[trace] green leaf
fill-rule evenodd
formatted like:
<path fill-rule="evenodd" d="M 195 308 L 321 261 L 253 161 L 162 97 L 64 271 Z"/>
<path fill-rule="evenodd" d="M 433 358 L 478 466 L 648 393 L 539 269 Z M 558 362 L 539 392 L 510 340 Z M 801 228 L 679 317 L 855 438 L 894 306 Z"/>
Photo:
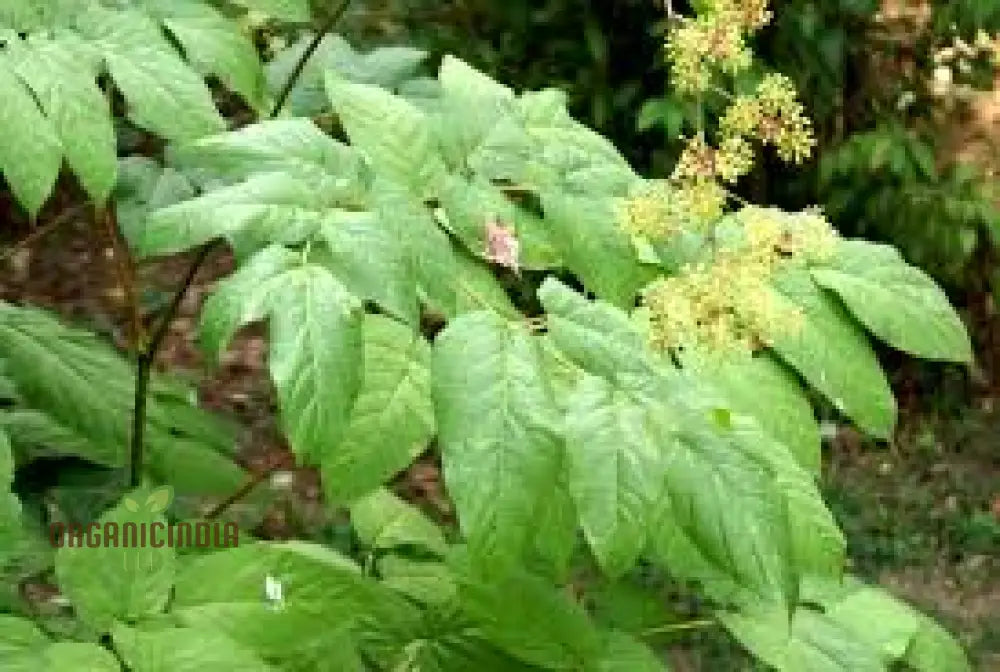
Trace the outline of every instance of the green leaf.
<path fill-rule="evenodd" d="M 270 327 L 269 367 L 279 398 L 282 422 L 293 450 L 304 460 L 320 462 L 328 450 L 342 440 L 347 430 L 350 414 L 361 386 L 362 322 L 359 302 L 325 269 L 311 264 L 284 273 L 281 284 L 274 293 Z"/>
<path fill-rule="evenodd" d="M 548 669 L 575 669 L 586 668 L 585 662 L 597 658 L 601 649 L 600 635 L 583 609 L 569 600 L 565 592 L 541 578 L 521 571 L 514 571 L 502 577 L 481 574 L 482 566 L 469 564 L 471 558 L 457 553 L 449 564 L 457 574 L 461 609 L 471 617 L 486 639 L 512 656 L 525 662 Z"/>
<path fill-rule="evenodd" d="M 381 222 L 393 222 L 393 231 L 397 232 L 409 258 L 418 286 L 420 299 L 433 309 L 447 316 L 456 315 L 458 263 L 450 240 L 447 234 L 437 226 L 427 208 L 420 202 L 413 199 L 394 185 L 378 181 L 372 188 L 376 211 Z"/>
<path fill-rule="evenodd" d="M 256 174 L 286 173 L 314 179 L 318 176 L 329 181 L 328 189 L 334 190 L 339 183 L 350 183 L 360 178 L 360 157 L 356 150 L 331 138 L 308 119 L 276 119 L 262 121 L 237 130 L 206 137 L 170 148 L 171 163 L 182 167 L 189 172 L 202 175 L 205 180 L 224 179 L 230 181 L 245 180 Z"/>
<path fill-rule="evenodd" d="M 234 237 L 252 231 L 261 249 L 274 242 L 297 243 L 305 239 L 317 229 L 322 219 L 320 210 L 324 205 L 323 182 L 308 181 L 304 176 L 277 172 L 254 175 L 244 182 L 214 190 L 193 199 L 174 204 L 153 212 L 129 242 L 139 256 L 168 256 L 203 244 L 219 237 Z"/>
<path fill-rule="evenodd" d="M 758 610 L 742 614 L 729 613 L 720 615 L 720 620 L 739 642 L 758 658 L 780 672 L 799 672 L 806 670 L 817 672 L 884 672 L 885 668 L 877 651 L 823 614 L 807 608 L 800 608 L 795 611 L 790 624 L 787 610 L 776 608 L 769 610 Z"/>
<path fill-rule="evenodd" d="M 731 599 L 752 597 L 756 601 L 788 602 L 793 600 L 797 574 L 793 556 L 788 502 L 758 444 L 712 420 L 712 409 L 704 407 L 685 408 L 684 398 L 654 402 L 647 415 L 647 431 L 656 436 L 664 454 L 666 479 L 664 496 L 659 502 L 659 515 L 653 545 L 657 557 L 675 575 L 711 582 L 723 581 L 739 587 L 740 595 L 729 595 Z M 701 390 L 692 383 L 691 389 L 681 395 L 700 396 Z"/>
<path fill-rule="evenodd" d="M 206 669 L 236 669 L 248 672 L 269 672 L 273 670 L 250 650 L 241 646 L 224 635 L 211 629 L 167 628 L 152 630 L 134 629 L 121 624 L 116 624 L 112 633 L 115 647 L 129 668 L 135 672 L 199 672 Z"/>
<path fill-rule="evenodd" d="M 350 508 L 352 525 L 362 543 L 374 550 L 382 551 L 409 546 L 416 547 L 443 556 L 448 548 L 441 529 L 414 507 L 385 489 L 379 489 L 354 502 Z"/>
<path fill-rule="evenodd" d="M 435 341 L 432 368 L 433 393 L 447 487 L 456 504 L 459 520 L 472 553 L 490 566 L 503 567 L 522 558 L 538 510 L 557 475 L 561 458 L 560 419 L 542 370 L 538 341 L 521 326 L 507 324 L 491 313 L 470 313 L 451 322 Z"/>
<path fill-rule="evenodd" d="M 846 577 L 844 582 L 812 582 L 807 586 L 811 593 L 807 597 L 825 608 L 827 617 L 879 653 L 887 665 L 900 661 L 921 672 L 966 672 L 972 669 L 960 644 L 937 623 L 891 595 L 880 587 L 867 584 L 853 577 Z"/>
<path fill-rule="evenodd" d="M 0 89 L 4 92 L 3 101 L 0 105 L 0 127 L 5 129 L 0 140 L 0 169 L 18 201 L 30 215 L 35 216 L 51 193 L 61 168 L 62 158 L 62 147 L 51 122 L 43 116 L 30 92 L 7 68 L 6 64 L 0 63 Z"/>
<path fill-rule="evenodd" d="M 965 652 L 955 638 L 935 622 L 928 618 L 921 616 L 919 628 L 907 651 L 904 659 L 907 664 L 919 672 L 971 672 L 972 668 Z"/>
<path fill-rule="evenodd" d="M 583 370 L 616 383 L 618 387 L 629 388 L 645 386 L 646 381 L 655 378 L 654 367 L 642 336 L 625 313 L 604 302 L 590 301 L 553 278 L 547 278 L 538 290 L 538 296 L 546 310 L 550 342 L 571 362 Z"/>
<path fill-rule="evenodd" d="M 55 672 L 74 672 L 78 670 L 86 670 L 90 672 L 119 672 L 121 668 L 118 662 L 112 653 L 103 647 L 90 643 L 64 642 L 57 642 L 47 647 L 41 655 L 42 660 L 38 661 L 41 668 Z"/>
<path fill-rule="evenodd" d="M 118 164 L 118 179 L 114 191 L 118 224 L 126 240 L 131 241 L 138 239 L 145 224 L 146 217 L 152 212 L 191 198 L 195 195 L 194 187 L 188 178 L 172 168 L 160 166 L 156 161 L 143 156 L 132 156 L 120 160 Z"/>
<path fill-rule="evenodd" d="M 812 407 L 795 375 L 769 354 L 749 358 L 727 359 L 697 357 L 692 354 L 684 358 L 684 366 L 690 367 L 712 384 L 724 398 L 731 410 L 754 417 L 765 431 L 791 451 L 802 467 L 812 474 L 819 476 L 821 464 L 821 443 L 819 427 Z"/>
<path fill-rule="evenodd" d="M 467 313 L 485 310 L 490 311 L 505 319 L 513 321 L 521 319 L 521 315 L 502 286 L 487 266 L 464 251 L 456 247 L 453 254 L 454 266 L 453 284 L 455 303 L 453 317 Z"/>
<path fill-rule="evenodd" d="M 264 16 L 287 22 L 295 22 L 306 23 L 310 21 L 311 16 L 308 0 L 231 0 L 236 4 L 244 7 L 251 11 Z"/>
<path fill-rule="evenodd" d="M 216 364 L 235 334 L 243 325 L 264 319 L 272 309 L 275 295 L 286 282 L 285 273 L 300 263 L 300 256 L 283 246 L 272 245 L 259 252 L 218 285 L 215 291 L 206 301 L 202 309 L 199 327 L 199 344 Z"/>
<path fill-rule="evenodd" d="M 552 229 L 554 234 L 551 238 L 570 269 L 580 277 L 586 287 L 599 297 L 618 307 L 626 309 L 632 308 L 639 289 L 644 282 L 632 243 L 625 232 L 617 225 L 613 202 L 609 199 L 575 197 L 545 192 L 541 198 L 545 215 L 544 224 Z"/>
<path fill-rule="evenodd" d="M 70 166 L 91 198 L 100 204 L 108 197 L 115 183 L 117 170 L 116 141 L 108 101 L 94 81 L 94 74 L 86 64 L 75 61 L 71 52 L 63 47 L 59 41 L 34 34 L 27 42 L 16 50 L 15 70 L 35 96 L 52 125 Z M 34 146 L 34 151 L 42 150 L 36 161 L 43 160 L 45 144 Z"/>
<path fill-rule="evenodd" d="M 812 275 L 820 285 L 835 292 L 855 317 L 877 337 L 896 348 L 922 358 L 968 363 L 972 362 L 972 349 L 967 331 L 942 290 L 922 271 L 906 263 L 895 248 L 862 241 L 839 241 L 836 258 L 830 266 L 812 269 Z"/>
<path fill-rule="evenodd" d="M 365 153 L 378 174 L 399 185 L 405 185 L 419 197 L 432 195 L 433 187 L 446 171 L 434 142 L 429 121 L 423 112 L 407 101 L 377 87 L 352 83 L 327 73 L 326 87 L 334 108 L 353 145 Z"/>
<path fill-rule="evenodd" d="M 129 116 L 137 124 L 171 140 L 190 140 L 223 130 L 226 124 L 215 107 L 209 90 L 201 78 L 187 66 L 161 33 L 159 27 L 146 16 L 131 10 L 111 10 L 92 5 L 80 18 L 79 30 L 101 50 L 108 69 L 129 104 Z"/>
<path fill-rule="evenodd" d="M 439 80 L 445 100 L 442 108 L 440 137 L 455 165 L 460 167 L 464 166 L 465 160 L 478 146 L 501 117 L 512 115 L 514 111 L 515 96 L 512 91 L 460 60 L 451 56 L 445 56 L 440 67 Z"/>
<path fill-rule="evenodd" d="M 415 326 L 419 320 L 415 281 L 406 251 L 401 243 L 396 222 L 379 219 L 371 212 L 331 211 L 321 225 L 319 233 L 326 246 L 326 262 L 330 271 L 344 283 L 348 290 L 359 297 L 373 301 L 393 315 Z"/>
<path fill-rule="evenodd" d="M 350 416 L 349 424 L 343 439 L 337 446 L 332 445 L 323 453 L 322 468 L 324 491 L 331 502 L 349 501 L 378 487 L 408 466 L 417 455 L 424 451 L 434 432 L 434 411 L 431 399 L 430 365 L 431 353 L 430 346 L 418 332 L 382 316 L 366 315 L 363 325 L 364 348 L 362 384 Z"/>
<path fill-rule="evenodd" d="M 600 672 L 665 672 L 668 668 L 648 647 L 627 634 L 615 631 L 604 634 L 604 646 L 596 668 Z"/>
<path fill-rule="evenodd" d="M 155 524 L 166 526 L 166 519 L 161 515 L 141 509 L 134 512 L 120 504 L 100 517 L 94 530 L 88 528 L 82 544 L 75 544 L 70 537 L 56 553 L 56 572 L 60 589 L 69 599 L 80 618 L 100 632 L 108 632 L 115 619 L 131 620 L 160 613 L 167 604 L 174 576 L 175 550 L 165 545 L 157 548 L 149 544 L 138 545 L 127 534 L 127 524 L 132 523 L 151 534 Z M 114 528 L 118 530 L 117 544 L 112 544 L 112 538 L 104 534 Z"/>
<path fill-rule="evenodd" d="M 652 527 L 652 514 L 664 488 L 666 461 L 662 445 L 647 432 L 646 409 L 638 405 L 626 394 L 598 377 L 587 376 L 572 394 L 566 419 L 569 486 L 587 540 L 605 572 L 612 576 L 619 576 L 629 569 L 646 546 L 648 529 Z"/>
<path fill-rule="evenodd" d="M 220 631 L 243 648 L 251 650 L 267 662 L 280 664 L 282 669 L 305 672 L 319 670 L 361 672 L 365 669 L 361 663 L 348 624 L 330 627 L 316 628 L 316 611 L 294 605 L 284 605 L 281 609 L 260 601 L 256 602 L 216 602 L 179 609 L 173 613 L 184 627 L 197 631 Z"/>
<path fill-rule="evenodd" d="M 394 555 L 388 555 L 378 560 L 378 571 L 384 585 L 399 593 L 426 605 L 439 606 L 446 606 L 454 603 L 457 596 L 457 588 L 451 573 L 446 566 L 438 562 L 412 560 Z"/>
<path fill-rule="evenodd" d="M 85 451 L 76 454 L 109 466 L 124 466 L 128 452 L 129 426 L 134 398 L 134 370 L 128 362 L 93 334 L 64 326 L 45 312 L 29 308 L 19 308 L 0 303 L 0 353 L 7 375 L 15 381 L 26 407 L 20 411 L 44 410 L 44 415 L 54 421 L 55 427 L 46 427 L 36 418 L 13 418 L 14 422 L 28 423 L 48 436 L 62 436 L 64 449 L 75 445 Z M 161 449 L 169 449 L 172 443 L 183 441 L 203 452 L 230 453 L 234 444 L 232 428 L 193 405 L 189 389 L 161 376 L 154 376 L 147 405 L 148 435 L 152 460 Z M 93 394 L 93 380 L 102 380 L 101 395 Z"/>
<path fill-rule="evenodd" d="M 820 392 L 865 431 L 879 438 L 888 438 L 893 430 L 896 418 L 895 400 L 881 367 L 865 335 L 855 322 L 833 298 L 815 285 L 805 272 L 790 271 L 775 277 L 776 298 L 801 309 L 804 318 L 799 329 L 770 328 L 765 337 L 776 354 L 799 372 L 809 384 Z"/>
<path fill-rule="evenodd" d="M 27 619 L 5 614 L 0 614 L 0 655 L 6 660 L 18 654 L 35 652 L 49 644 L 50 640 L 37 628 L 33 622 Z"/>
<path fill-rule="evenodd" d="M 228 88 L 241 96 L 246 103 L 259 112 L 264 109 L 264 79 L 263 70 L 255 48 L 249 36 L 241 31 L 234 22 L 228 20 L 216 12 L 205 6 L 200 16 L 181 16 L 165 19 L 164 24 L 181 44 L 191 64 L 203 75 L 217 75 Z"/>

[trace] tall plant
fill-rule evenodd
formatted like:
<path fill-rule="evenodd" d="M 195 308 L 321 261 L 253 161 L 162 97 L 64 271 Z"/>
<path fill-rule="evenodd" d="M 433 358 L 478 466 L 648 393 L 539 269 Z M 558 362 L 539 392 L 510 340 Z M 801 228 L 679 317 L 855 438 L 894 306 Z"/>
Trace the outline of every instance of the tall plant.
<path fill-rule="evenodd" d="M 844 573 L 844 541 L 816 486 L 821 442 L 807 391 L 822 394 L 863 430 L 884 439 L 895 424 L 895 404 L 868 335 L 920 357 L 967 363 L 972 357 L 964 328 L 935 284 L 888 247 L 838 237 L 821 215 L 745 206 L 732 211 L 726 182 L 749 170 L 757 142 L 794 161 L 810 153 L 812 130 L 788 80 L 769 74 L 751 91 L 734 94 L 715 138 L 706 131 L 691 140 L 670 181 L 641 179 L 608 141 L 571 118 L 557 90 L 515 92 L 453 57 L 443 60 L 434 85 L 410 97 L 330 71 L 323 76 L 328 107 L 349 142 L 338 141 L 311 119 L 281 114 L 326 29 L 309 40 L 284 84 L 256 107 L 275 117 L 226 132 L 208 104 L 172 114 L 131 101 L 133 121 L 173 140 L 163 172 L 148 182 L 187 185 L 144 195 L 145 206 L 107 201 L 108 186 L 88 191 L 106 222 L 128 204 L 125 261 L 199 250 L 184 286 L 149 335 L 135 319 L 135 404 L 129 410 L 126 362 L 90 337 L 31 307 L 2 306 L 0 344 L 7 417 L 34 413 L 61 449 L 131 470 L 131 489 L 99 522 L 167 523 L 162 496 L 148 489 L 167 475 L 185 485 L 186 470 L 153 468 L 226 441 L 174 382 L 153 375 L 152 364 L 167 323 L 208 251 L 227 243 L 239 262 L 202 309 L 198 333 L 205 352 L 216 359 L 245 324 L 267 322 L 269 373 L 277 392 L 281 424 L 299 462 L 319 468 L 328 504 L 347 506 L 363 563 L 320 543 L 242 540 L 240 547 L 185 555 L 172 548 L 61 547 L 55 555 L 56 582 L 74 610 L 72 636 L 50 634 L 47 620 L 28 614 L 0 616 L 0 648 L 14 669 L 160 669 L 609 670 L 665 669 L 645 640 L 650 634 L 719 625 L 764 663 L 781 670 L 969 669 L 960 646 L 928 617 Z M 92 57 L 93 74 L 110 72 L 119 89 L 158 93 L 184 78 L 192 100 L 211 100 L 188 66 L 226 73 L 233 54 L 205 53 L 178 39 L 189 63 L 138 8 L 60 4 L 19 26 L 29 47 L 40 33 Z M 746 37 L 770 18 L 765 3 L 716 0 L 695 17 L 675 19 L 668 52 L 679 86 L 694 97 L 720 89 L 752 62 Z M 694 585 L 706 601 L 705 618 L 686 622 L 662 607 L 664 622 L 632 628 L 591 613 L 581 572 L 591 565 L 616 586 L 656 573 Z M 438 451 L 459 525 L 440 527 L 384 485 L 428 448 Z M 8 138 L 21 160 L 3 165 L 24 206 L 36 213 L 50 187 L 49 164 L 79 139 L 67 125 L 51 154 L 25 152 L 34 135 Z M 31 456 L 25 425 L 7 419 L 0 448 L 0 482 L 5 491 Z M 54 130 L 66 97 L 25 96 L 7 115 Z M 203 17 L 233 29 L 225 15 L 192 0 L 154 4 L 167 31 L 177 17 Z M 2 500 L 6 555 L 16 556 L 29 532 L 18 525 L 19 499 L 8 492 Z M 299 2 L 239 2 L 297 19 Z M 86 32 L 95 15 L 99 26 L 145 26 L 139 36 Z M 251 479 L 209 514 L 218 517 L 256 481 Z M 20 72 L 19 86 L 42 86 Z"/>

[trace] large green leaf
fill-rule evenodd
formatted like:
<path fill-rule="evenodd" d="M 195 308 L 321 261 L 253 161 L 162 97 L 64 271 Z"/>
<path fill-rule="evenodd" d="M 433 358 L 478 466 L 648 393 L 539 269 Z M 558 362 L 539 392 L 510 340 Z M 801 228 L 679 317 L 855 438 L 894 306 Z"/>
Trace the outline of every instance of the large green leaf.
<path fill-rule="evenodd" d="M 365 153 L 379 175 L 399 185 L 404 185 L 420 197 L 431 195 L 435 184 L 444 174 L 445 168 L 434 141 L 431 124 L 424 113 L 406 100 L 377 87 L 352 83 L 329 73 L 326 80 L 327 90 L 335 110 L 353 145 Z"/>
<path fill-rule="evenodd" d="M 253 108 L 259 111 L 264 109 L 264 74 L 257 52 L 249 35 L 243 33 L 235 24 L 204 5 L 197 16 L 177 16 L 165 19 L 164 24 L 181 44 L 190 63 L 203 75 L 217 75 L 229 89 L 237 93 Z"/>
<path fill-rule="evenodd" d="M 49 644 L 50 640 L 41 632 L 33 622 L 27 619 L 5 614 L 0 614 L 0 654 L 6 660 L 18 654 L 35 652 Z"/>
<path fill-rule="evenodd" d="M 818 476 L 821 466 L 821 443 L 819 427 L 812 407 L 795 375 L 771 355 L 766 353 L 758 356 L 721 359 L 717 357 L 697 357 L 692 353 L 684 358 L 684 365 L 693 368 L 700 376 L 704 376 L 725 399 L 731 410 L 751 416 L 772 436 L 792 452 L 803 468 Z"/>
<path fill-rule="evenodd" d="M 207 180 L 223 179 L 229 181 L 244 180 L 256 174 L 271 173 L 285 173 L 312 177 L 318 175 L 330 178 L 330 188 L 336 186 L 338 182 L 352 182 L 360 178 L 360 157 L 356 151 L 323 133 L 310 119 L 276 119 L 262 121 L 234 131 L 213 135 L 171 148 L 170 157 L 172 163 Z"/>
<path fill-rule="evenodd" d="M 439 78 L 444 98 L 440 120 L 440 138 L 453 164 L 464 169 L 465 160 L 478 146 L 501 117 L 513 115 L 515 99 L 513 92 L 462 61 L 451 56 L 446 56 L 441 63 Z"/>
<path fill-rule="evenodd" d="M 843 582 L 813 581 L 807 584 L 810 594 L 803 596 L 824 607 L 828 619 L 842 627 L 879 654 L 887 665 L 902 661 L 915 670 L 922 672 L 968 672 L 971 668 L 964 651 L 954 637 L 930 619 L 875 585 L 869 585 L 853 577 L 846 577 Z"/>
<path fill-rule="evenodd" d="M 830 265 L 813 269 L 811 274 L 819 284 L 837 293 L 854 316 L 877 337 L 896 348 L 923 358 L 967 363 L 972 361 L 972 350 L 967 331 L 942 290 L 923 271 L 906 263 L 895 248 L 862 241 L 843 240 L 839 242 L 836 255 Z"/>
<path fill-rule="evenodd" d="M 621 308 L 631 308 L 644 279 L 631 240 L 617 224 L 612 201 L 608 199 L 569 196 L 550 192 L 543 194 L 542 201 L 545 216 L 543 223 L 553 231 L 551 239 L 571 270 L 579 276 L 586 287 L 599 297 Z"/>
<path fill-rule="evenodd" d="M 857 423 L 862 429 L 879 438 L 886 438 L 892 433 L 896 418 L 895 400 L 881 367 L 864 333 L 834 298 L 815 285 L 807 272 L 792 270 L 776 276 L 774 281 L 777 288 L 776 298 L 800 309 L 804 316 L 798 328 L 788 329 L 779 325 L 767 325 L 766 340 L 779 357 L 797 370 L 809 384 L 829 399 L 835 407 Z"/>
<path fill-rule="evenodd" d="M 267 17 L 290 22 L 300 22 L 305 23 L 310 20 L 310 8 L 308 0 L 233 0 L 234 3 Z"/>
<path fill-rule="evenodd" d="M 129 104 L 129 117 L 138 124 L 170 140 L 189 140 L 223 130 L 225 123 L 215 107 L 209 90 L 202 79 L 186 65 L 152 20 L 136 11 L 106 9 L 94 5 L 80 17 L 79 28 L 101 51 L 108 69 Z"/>
<path fill-rule="evenodd" d="M 196 198 L 171 205 L 152 213 L 141 228 L 134 232 L 129 241 L 136 253 L 142 256 L 168 256 L 197 246 L 220 237 L 231 238 L 251 232 L 259 247 L 266 247 L 269 242 L 296 243 L 305 239 L 317 229 L 322 219 L 321 209 L 327 202 L 328 193 L 322 191 L 326 185 L 323 179 L 312 180 L 303 175 L 274 172 L 253 175 L 244 182 L 208 192 Z M 246 248 L 245 253 L 254 251 Z"/>
<path fill-rule="evenodd" d="M 86 450 L 79 456 L 110 466 L 125 466 L 128 451 L 129 429 L 134 393 L 134 370 L 128 362 L 92 334 L 65 326 L 43 311 L 0 304 L 0 361 L 4 362 L 6 375 L 15 382 L 24 406 L 17 411 L 43 412 L 57 427 L 48 429 L 48 435 L 64 436 L 63 449 L 75 445 Z M 195 441 L 201 451 L 211 451 L 224 455 L 231 454 L 235 441 L 229 426 L 193 405 L 190 389 L 166 378 L 154 376 L 147 411 L 150 451 L 154 454 L 180 440 Z M 37 417 L 12 419 L 42 430 Z M 101 395 L 92 394 L 94 380 L 101 380 Z M 69 432 L 78 436 L 75 442 L 69 441 Z"/>
<path fill-rule="evenodd" d="M 164 544 L 159 549 L 149 544 L 126 543 L 129 522 L 152 533 L 152 524 L 166 526 L 166 520 L 162 515 L 145 510 L 130 511 L 126 500 L 100 517 L 94 530 L 88 528 L 83 544 L 72 544 L 70 537 L 56 554 L 56 571 L 60 589 L 69 599 L 80 618 L 100 632 L 108 632 L 115 619 L 133 620 L 161 612 L 167 603 L 174 576 L 175 550 Z M 113 528 L 117 528 L 117 540 L 113 542 L 111 537 L 105 534 Z"/>
<path fill-rule="evenodd" d="M 367 315 L 363 324 L 364 347 L 362 385 L 350 414 L 349 425 L 342 440 L 324 452 L 322 466 L 324 490 L 332 502 L 349 501 L 378 487 L 409 465 L 415 457 L 425 449 L 434 432 L 434 411 L 431 399 L 430 366 L 430 346 L 418 332 L 382 316 Z"/>
<path fill-rule="evenodd" d="M 880 659 L 879 652 L 822 613 L 804 607 L 796 610 L 790 622 L 786 609 L 758 610 L 741 614 L 721 614 L 720 619 L 738 641 L 757 657 L 779 672 L 799 672 L 806 670 L 813 672 L 885 672 L 885 667 Z"/>
<path fill-rule="evenodd" d="M 147 629 L 132 628 L 118 623 L 112 632 L 115 648 L 130 669 L 136 672 L 199 672 L 206 669 L 224 669 L 243 670 L 247 672 L 269 672 L 273 669 L 250 650 L 213 629 L 175 628 Z"/>
<path fill-rule="evenodd" d="M 352 525 L 361 541 L 368 547 L 378 551 L 390 550 L 401 547 L 417 547 L 443 556 L 446 552 L 447 546 L 441 529 L 426 517 L 417 509 L 385 489 L 379 489 L 354 502 L 350 508 Z"/>
<path fill-rule="evenodd" d="M 31 94 L 4 63 L 0 62 L 0 88 L 4 91 L 3 100 L 0 104 L 0 124 L 5 130 L 0 140 L 0 168 L 17 199 L 31 215 L 36 215 L 51 192 L 59 173 L 62 161 L 62 147 L 51 122 L 43 116 Z"/>
<path fill-rule="evenodd" d="M 94 81 L 94 74 L 86 63 L 81 63 L 57 40 L 40 35 L 34 35 L 15 52 L 15 70 L 34 94 L 49 120 L 60 141 L 68 163 L 89 195 L 98 203 L 106 199 L 115 183 L 117 168 L 116 143 L 108 101 Z M 42 151 L 35 161 L 43 160 L 45 145 L 33 146 L 35 152 Z"/>
<path fill-rule="evenodd" d="M 293 449 L 301 458 L 319 463 L 330 448 L 341 441 L 347 430 L 350 414 L 362 382 L 362 314 L 359 303 L 326 269 L 313 265 L 305 265 L 285 273 L 274 295 L 269 331 L 269 367 L 279 398 L 282 422 Z"/>
<path fill-rule="evenodd" d="M 433 391 L 446 483 L 457 507 L 458 517 L 473 554 L 489 566 L 505 566 L 522 558 L 540 505 L 544 501 L 558 472 L 561 456 L 560 419 L 544 376 L 537 339 L 519 325 L 510 325 L 492 313 L 471 313 L 451 322 L 435 341 L 433 364 Z"/>
<path fill-rule="evenodd" d="M 587 662 L 599 659 L 602 644 L 600 635 L 584 610 L 569 600 L 565 592 L 541 578 L 518 570 L 500 578 L 480 573 L 481 567 L 462 554 L 455 554 L 451 563 L 459 583 L 460 606 L 469 615 L 487 640 L 512 656 L 525 662 L 548 669 L 590 669 Z"/>
<path fill-rule="evenodd" d="M 326 246 L 326 262 L 331 272 L 338 277 L 353 294 L 364 299 L 373 301 L 393 315 L 413 325 L 419 321 L 415 281 L 405 246 L 401 243 L 397 222 L 377 218 L 374 213 L 335 210 L 329 213 L 321 225 L 319 233 Z"/>
<path fill-rule="evenodd" d="M 587 372 L 615 382 L 618 387 L 634 389 L 642 386 L 655 377 L 654 366 L 641 335 L 626 314 L 610 305 L 599 301 L 589 301 L 557 280 L 549 277 L 539 289 L 538 295 L 547 312 L 546 316 L 551 342 L 573 364 Z"/>
<path fill-rule="evenodd" d="M 54 642 L 40 651 L 32 653 L 21 653 L 5 659 L 3 668 L 9 672 L 33 672 L 42 669 L 54 672 L 71 672 L 77 670 L 86 670 L 90 672 L 118 672 L 121 668 L 114 655 L 107 649 L 92 643 L 70 642 Z"/>
<path fill-rule="evenodd" d="M 418 69 L 429 56 L 427 52 L 408 46 L 382 46 L 365 53 L 356 52 L 341 35 L 331 34 L 323 38 L 297 79 L 285 107 L 292 114 L 313 117 L 329 110 L 329 99 L 325 91 L 324 80 L 326 71 L 332 71 L 352 82 L 383 87 L 395 91 L 417 74 Z M 276 94 L 286 83 L 315 36 L 306 32 L 300 35 L 298 41 L 277 53 L 267 66 L 267 76 L 270 90 Z"/>
<path fill-rule="evenodd" d="M 597 672 L 664 672 L 668 669 L 664 662 L 645 645 L 627 634 L 613 631 L 605 634 L 602 654 L 596 668 Z"/>
<path fill-rule="evenodd" d="M 284 274 L 299 264 L 301 257 L 283 246 L 273 245 L 259 252 L 218 285 L 215 291 L 206 301 L 201 313 L 199 329 L 199 343 L 212 360 L 217 362 L 239 328 L 249 323 L 263 319 L 271 312 L 274 295 L 286 282 Z"/>
<path fill-rule="evenodd" d="M 624 392 L 595 376 L 587 376 L 572 394 L 566 419 L 569 486 L 585 534 L 604 570 L 611 575 L 619 575 L 630 569 L 638 556 L 646 547 L 648 530 L 652 527 L 656 503 L 663 493 L 667 460 L 664 448 L 647 430 L 646 408 L 637 404 Z"/>

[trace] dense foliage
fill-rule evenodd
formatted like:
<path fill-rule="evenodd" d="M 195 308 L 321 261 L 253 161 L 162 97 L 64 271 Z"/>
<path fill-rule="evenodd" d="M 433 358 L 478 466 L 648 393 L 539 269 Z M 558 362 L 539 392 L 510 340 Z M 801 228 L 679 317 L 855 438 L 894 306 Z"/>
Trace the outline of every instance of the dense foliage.
<path fill-rule="evenodd" d="M 810 154 L 814 133 L 789 79 L 770 73 L 731 93 L 716 128 L 691 137 L 670 180 L 643 180 L 608 140 L 571 118 L 557 89 L 515 92 L 456 58 L 446 57 L 432 81 L 412 76 L 421 54 L 406 50 L 360 55 L 338 39 L 303 38 L 262 66 L 247 27 L 307 18 L 304 1 L 244 0 L 221 9 L 196 0 L 120 3 L 49 1 L 26 12 L 18 1 L 0 5 L 7 26 L 0 166 L 20 204 L 35 215 L 51 192 L 64 158 L 102 219 L 114 213 L 132 254 L 151 259 L 228 243 L 239 263 L 205 303 L 199 325 L 200 344 L 216 360 L 245 324 L 267 322 L 269 369 L 285 434 L 299 462 L 320 469 L 327 504 L 349 508 L 357 556 L 311 541 L 268 542 L 242 534 L 238 549 L 68 547 L 37 557 L 41 517 L 9 490 L 17 473 L 49 449 L 128 473 L 99 522 L 165 523 L 204 515 L 180 496 L 168 510 L 160 483 L 182 496 L 238 492 L 243 478 L 227 459 L 232 430 L 195 406 L 182 383 L 151 373 L 162 331 L 133 339 L 135 368 L 99 340 L 27 305 L 0 309 L 0 381 L 6 403 L 0 413 L 0 552 L 11 583 L 54 562 L 56 581 L 73 614 L 57 631 L 11 594 L 0 628 L 5 669 L 287 670 L 664 670 L 640 630 L 613 625 L 592 614 L 578 575 L 596 567 L 598 585 L 627 586 L 661 575 L 696 588 L 707 616 L 768 666 L 781 670 L 967 670 L 961 647 L 928 617 L 844 573 L 844 541 L 817 488 L 820 440 L 810 395 L 821 396 L 874 438 L 892 434 L 896 405 L 869 338 L 922 358 L 969 364 L 972 355 L 964 328 L 937 285 L 888 246 L 840 238 L 820 214 L 731 205 L 728 184 L 751 169 L 759 145 L 794 163 Z M 770 19 L 766 3 L 717 1 L 672 24 L 668 59 L 682 94 L 714 92 L 753 70 L 748 37 Z M 439 451 L 458 526 L 438 525 L 384 486 L 427 449 Z M 111 97 L 123 94 L 129 123 L 171 142 L 161 156 L 117 158 Z M 227 129 L 201 74 L 215 76 L 263 120 Z M 667 629 L 691 624 L 665 609 Z"/>

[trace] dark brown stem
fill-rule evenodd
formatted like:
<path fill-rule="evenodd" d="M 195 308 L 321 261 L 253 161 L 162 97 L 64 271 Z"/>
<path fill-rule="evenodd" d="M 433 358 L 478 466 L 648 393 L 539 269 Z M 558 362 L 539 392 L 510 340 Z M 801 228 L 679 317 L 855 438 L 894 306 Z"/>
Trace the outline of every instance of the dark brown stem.
<path fill-rule="evenodd" d="M 95 219 L 102 228 L 106 243 L 111 250 L 114 269 L 117 282 L 122 289 L 127 306 L 129 325 L 129 343 L 133 352 L 138 353 L 142 347 L 143 335 L 142 315 L 137 290 L 136 267 L 128 247 L 121 238 L 117 225 L 113 209 L 106 207 L 96 207 Z"/>
<path fill-rule="evenodd" d="M 286 103 L 294 87 L 308 62 L 315 53 L 322 41 L 342 17 L 350 6 L 351 0 L 344 0 L 323 22 L 297 62 L 277 97 L 275 104 L 270 115 L 272 119 L 278 116 Z"/>

